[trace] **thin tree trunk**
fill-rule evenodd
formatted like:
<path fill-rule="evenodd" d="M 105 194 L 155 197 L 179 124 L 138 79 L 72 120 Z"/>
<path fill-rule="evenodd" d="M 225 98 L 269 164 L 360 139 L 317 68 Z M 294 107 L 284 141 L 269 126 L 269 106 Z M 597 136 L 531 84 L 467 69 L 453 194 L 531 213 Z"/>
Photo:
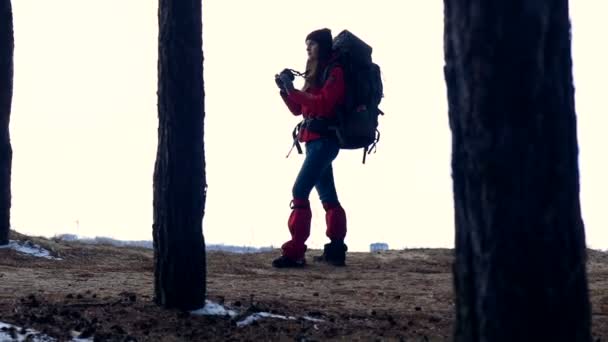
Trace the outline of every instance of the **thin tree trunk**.
<path fill-rule="evenodd" d="M 155 301 L 163 307 L 189 310 L 204 306 L 206 291 L 206 266 L 202 225 L 206 196 L 205 158 L 204 151 L 204 96 L 202 34 L 202 0 L 159 0 L 158 105 L 159 126 L 158 133 L 158 147 L 154 175 L 154 223 L 153 228 L 155 259 Z"/>
<path fill-rule="evenodd" d="M 454 283 L 456 295 L 455 341 L 590 341 L 590 308 L 587 286 L 585 236 L 579 201 L 578 153 L 571 55 L 570 26 L 567 0 L 445 1 L 445 75 L 448 93 L 450 127 L 452 131 L 452 169 L 456 230 L 456 259 L 454 265 Z"/>
<path fill-rule="evenodd" d="M 12 147 L 11 147 L 9 127 L 12 103 L 13 85 L 13 60 L 14 46 L 13 23 L 11 0 L 0 0 L 0 245 L 5 245 L 9 243 L 10 224 L 11 194 Z"/>

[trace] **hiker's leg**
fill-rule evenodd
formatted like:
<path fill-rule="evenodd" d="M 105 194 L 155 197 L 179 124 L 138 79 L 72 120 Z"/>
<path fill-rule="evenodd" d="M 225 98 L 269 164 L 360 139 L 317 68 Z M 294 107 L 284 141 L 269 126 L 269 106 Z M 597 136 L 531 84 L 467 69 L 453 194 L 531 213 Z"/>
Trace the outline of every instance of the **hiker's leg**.
<path fill-rule="evenodd" d="M 291 203 L 291 212 L 288 219 L 288 227 L 291 234 L 291 239 L 282 245 L 282 254 L 293 260 L 298 260 L 303 259 L 307 248 L 305 243 L 309 236 L 312 216 L 309 200 L 305 199 L 298 199 L 294 198 Z"/>
<path fill-rule="evenodd" d="M 339 266 L 345 266 L 346 253 L 347 247 L 344 241 L 347 229 L 347 225 L 346 214 L 339 201 L 337 196 L 333 174 L 333 169 L 330 164 L 317 183 L 316 188 L 325 210 L 326 229 L 326 235 L 331 240 L 329 244 L 325 244 L 323 254 L 314 258 L 315 261 L 326 262 L 332 265 Z"/>
<path fill-rule="evenodd" d="M 336 142 L 330 139 L 318 139 L 306 144 L 306 157 L 300 170 L 293 187 L 292 192 L 293 198 L 302 199 L 308 199 L 312 190 L 319 181 L 338 154 L 339 148 Z M 333 184 L 333 171 L 330 175 L 332 184 Z"/>
<path fill-rule="evenodd" d="M 342 242 L 346 235 L 347 228 L 345 212 L 338 199 L 333 173 L 332 165 L 330 164 L 325 170 L 317 182 L 316 187 L 320 199 L 326 212 L 325 216 L 327 229 L 326 232 L 327 237 L 336 242 Z"/>
<path fill-rule="evenodd" d="M 333 168 L 330 163 L 323 172 L 315 185 L 317 191 L 320 199 L 322 203 L 338 203 L 338 197 L 336 189 L 335 184 L 333 173 Z"/>
<path fill-rule="evenodd" d="M 291 240 L 282 245 L 283 255 L 293 259 L 302 259 L 307 248 L 305 243 L 310 234 L 310 227 L 312 214 L 310 208 L 309 197 L 312 190 L 326 168 L 335 158 L 338 152 L 337 145 L 330 143 L 325 139 L 320 139 L 307 143 L 306 148 L 306 156 L 302 166 L 294 184 L 292 191 L 292 211 L 289 217 L 288 225 L 291 235 Z"/>

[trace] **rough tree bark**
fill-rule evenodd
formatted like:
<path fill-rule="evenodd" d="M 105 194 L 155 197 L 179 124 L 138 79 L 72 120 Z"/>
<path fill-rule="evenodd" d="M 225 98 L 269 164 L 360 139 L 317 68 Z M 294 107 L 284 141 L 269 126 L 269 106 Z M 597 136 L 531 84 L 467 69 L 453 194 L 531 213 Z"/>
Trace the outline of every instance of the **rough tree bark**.
<path fill-rule="evenodd" d="M 445 0 L 445 73 L 449 106 L 449 120 L 452 133 L 452 168 L 456 229 L 456 257 L 454 265 L 454 282 L 456 297 L 455 341 L 590 341 L 590 308 L 587 285 L 585 236 L 579 201 L 578 151 L 573 86 L 568 0 L 449 1 Z"/>
<path fill-rule="evenodd" d="M 14 46 L 13 23 L 11 0 L 0 0 L 0 245 L 6 245 L 9 241 L 10 224 L 11 192 L 12 151 L 9 128 L 12 103 L 13 85 L 13 60 Z"/>
<path fill-rule="evenodd" d="M 206 196 L 205 156 L 204 151 L 204 92 L 202 38 L 202 0 L 159 0 L 158 100 L 158 146 L 154 174 L 154 219 L 153 230 L 155 258 L 155 301 L 163 307 L 189 310 L 204 306 L 206 291 L 206 265 L 202 227 Z"/>

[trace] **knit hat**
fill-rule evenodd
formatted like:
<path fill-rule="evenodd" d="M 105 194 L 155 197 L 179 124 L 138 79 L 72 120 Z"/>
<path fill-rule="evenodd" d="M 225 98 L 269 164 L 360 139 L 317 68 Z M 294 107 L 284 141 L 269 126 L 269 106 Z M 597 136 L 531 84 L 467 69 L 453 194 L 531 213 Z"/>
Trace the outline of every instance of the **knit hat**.
<path fill-rule="evenodd" d="M 316 30 L 308 34 L 305 41 L 310 40 L 315 41 L 319 45 L 320 51 L 321 56 L 330 56 L 332 49 L 332 35 L 331 30 L 327 28 Z"/>

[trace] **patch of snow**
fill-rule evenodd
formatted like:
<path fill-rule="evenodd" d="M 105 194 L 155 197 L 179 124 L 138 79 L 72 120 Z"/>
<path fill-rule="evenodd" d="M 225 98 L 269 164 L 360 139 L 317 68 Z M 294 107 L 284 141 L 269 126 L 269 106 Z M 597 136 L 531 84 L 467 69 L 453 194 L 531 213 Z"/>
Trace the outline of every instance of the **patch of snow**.
<path fill-rule="evenodd" d="M 259 312 L 253 314 L 238 322 L 236 326 L 241 327 L 249 325 L 258 320 L 265 318 L 270 318 L 286 320 L 297 320 L 297 317 L 273 314 L 266 312 Z M 311 316 L 305 316 L 301 318 L 313 322 L 324 322 L 324 320 L 310 317 Z"/>
<path fill-rule="evenodd" d="M 207 300 L 205 306 L 202 308 L 191 312 L 191 314 L 205 316 L 203 315 L 212 316 L 225 316 L 227 315 L 234 318 L 237 314 L 235 311 L 226 309 L 225 307 L 219 304 L 211 302 L 212 301 Z"/>
<path fill-rule="evenodd" d="M 308 316 L 304 316 L 303 319 L 306 320 L 313 322 L 324 322 L 324 320 L 315 318 Z"/>
<path fill-rule="evenodd" d="M 50 252 L 40 246 L 35 244 L 29 240 L 25 241 L 15 241 L 11 240 L 8 245 L 2 246 L 2 248 L 7 248 L 12 249 L 20 253 L 30 255 L 30 256 L 42 258 L 54 260 L 61 260 L 63 259 L 51 256 Z"/>
<path fill-rule="evenodd" d="M 8 324 L 0 322 L 0 341 L 16 341 L 49 342 L 54 342 L 58 340 L 42 334 L 34 330 L 30 329 L 24 329 Z"/>
<path fill-rule="evenodd" d="M 70 332 L 72 336 L 72 340 L 69 341 L 72 342 L 94 342 L 94 337 L 86 338 L 79 338 L 78 336 L 82 335 L 80 334 L 82 333 L 74 330 L 73 330 Z"/>
<path fill-rule="evenodd" d="M 25 342 L 23 341 L 32 342 L 57 342 L 58 340 L 54 338 L 44 334 L 32 329 L 23 329 L 19 327 L 6 323 L 0 322 L 0 341 Z M 77 338 L 73 338 L 70 342 L 93 342 L 93 338 L 81 339 Z"/>
<path fill-rule="evenodd" d="M 191 312 L 192 315 L 211 316 L 229 316 L 233 318 L 239 315 L 236 311 L 227 309 L 222 305 L 206 300 L 205 307 Z M 269 318 L 285 320 L 296 320 L 299 318 L 292 316 L 287 316 L 269 313 L 267 312 L 258 312 L 252 314 L 237 322 L 237 326 L 241 327 L 249 325 L 256 321 L 266 318 Z M 303 316 L 302 319 L 317 323 L 324 322 L 324 320 L 315 318 L 308 316 Z"/>
<path fill-rule="evenodd" d="M 272 318 L 286 320 L 296 320 L 296 318 L 295 317 L 279 315 L 269 313 L 265 312 L 259 312 L 253 314 L 238 322 L 237 321 L 237 326 L 240 327 L 246 326 L 251 324 L 254 322 L 263 318 Z"/>

